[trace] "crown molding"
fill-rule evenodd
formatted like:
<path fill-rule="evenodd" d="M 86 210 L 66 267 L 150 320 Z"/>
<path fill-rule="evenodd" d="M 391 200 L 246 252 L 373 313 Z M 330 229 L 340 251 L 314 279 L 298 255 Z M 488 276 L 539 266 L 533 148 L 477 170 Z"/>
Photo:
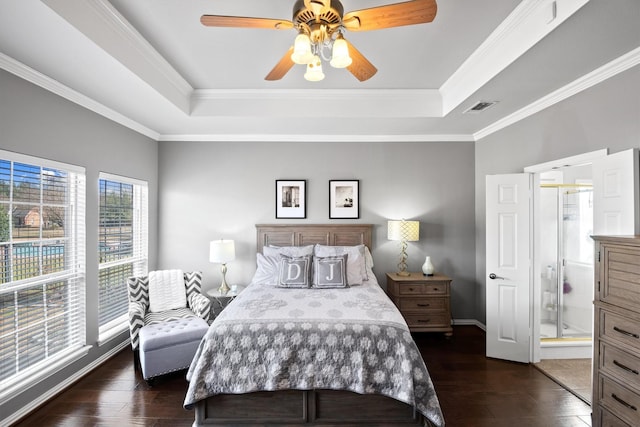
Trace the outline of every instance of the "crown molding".
<path fill-rule="evenodd" d="M 465 100 L 488 82 L 588 2 L 590 0 L 523 0 L 514 10 L 464 62 L 447 80 L 440 88 L 443 101 L 443 112 L 445 116 L 461 104 Z"/>
<path fill-rule="evenodd" d="M 616 75 L 640 64 L 640 47 L 639 47 L 619 57 L 559 89 L 537 100 L 523 108 L 497 121 L 474 134 L 475 141 L 478 141 L 492 134 L 541 111 L 566 99 L 598 84 Z"/>
<path fill-rule="evenodd" d="M 326 117 L 442 117 L 442 99 L 439 90 L 423 89 L 311 89 L 288 90 L 270 89 L 224 90 L 210 90 L 203 89 L 192 92 L 191 116 L 241 117 L 246 116 L 277 117 L 317 117 L 319 111 Z"/>
<path fill-rule="evenodd" d="M 106 0 L 69 1 L 65 0 L 41 0 L 49 7 L 84 35 L 90 39 L 111 56 L 144 81 L 160 94 L 185 113 L 189 113 L 190 99 L 193 88 L 147 40 Z"/>
<path fill-rule="evenodd" d="M 157 141 L 160 134 L 153 130 L 98 102 L 41 73 L 10 57 L 0 52 L 0 68 L 1 68 L 31 83 L 51 92 L 100 115 L 110 120 Z"/>
<path fill-rule="evenodd" d="M 402 135 L 398 134 L 392 135 L 326 135 L 316 134 L 312 135 L 302 134 L 298 135 L 286 134 L 217 134 L 203 135 L 199 134 L 193 135 L 170 135 L 166 134 L 159 137 L 158 141 L 183 142 L 295 142 L 299 142 L 303 143 L 308 142 L 475 142 L 473 135 L 461 134 L 445 134 L 437 135 L 433 134 L 409 135 Z"/>
<path fill-rule="evenodd" d="M 284 134 L 278 135 L 236 134 L 161 134 L 121 114 L 0 52 L 0 68 L 49 91 L 156 141 L 229 141 L 248 142 L 253 141 L 276 142 L 292 141 L 341 142 L 357 141 L 368 142 L 376 141 L 393 142 L 409 142 L 420 141 L 424 142 L 449 141 L 454 142 L 479 141 L 490 135 L 576 94 L 640 64 L 640 47 L 639 47 L 559 89 L 541 98 L 529 105 L 501 119 L 471 135 L 462 134 L 422 135 L 292 135 Z M 272 91 L 271 96 L 276 96 L 278 91 Z"/>

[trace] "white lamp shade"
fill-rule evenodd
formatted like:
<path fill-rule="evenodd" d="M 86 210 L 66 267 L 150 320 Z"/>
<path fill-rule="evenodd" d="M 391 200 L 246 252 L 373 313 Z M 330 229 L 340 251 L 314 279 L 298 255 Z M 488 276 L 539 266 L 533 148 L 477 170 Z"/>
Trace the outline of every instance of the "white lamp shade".
<path fill-rule="evenodd" d="M 210 255 L 209 260 L 213 263 L 219 263 L 224 264 L 235 259 L 235 246 L 233 240 L 221 240 L 210 241 Z"/>
<path fill-rule="evenodd" d="M 304 77 L 306 80 L 314 82 L 323 80 L 325 76 L 322 70 L 322 65 L 319 56 L 315 55 L 312 61 L 307 65 L 307 69 Z"/>
<path fill-rule="evenodd" d="M 349 52 L 347 42 L 342 37 L 338 37 L 334 42 L 332 52 L 332 58 L 330 62 L 330 65 L 335 68 L 345 68 L 352 64 L 352 59 L 349 55 Z"/>
<path fill-rule="evenodd" d="M 303 33 L 301 33 L 296 36 L 294 43 L 294 50 L 291 55 L 291 59 L 294 63 L 299 64 L 308 64 L 314 59 L 314 55 L 311 51 L 311 44 L 309 36 Z"/>
<path fill-rule="evenodd" d="M 419 221 L 391 220 L 388 223 L 388 239 L 390 240 L 419 241 Z"/>

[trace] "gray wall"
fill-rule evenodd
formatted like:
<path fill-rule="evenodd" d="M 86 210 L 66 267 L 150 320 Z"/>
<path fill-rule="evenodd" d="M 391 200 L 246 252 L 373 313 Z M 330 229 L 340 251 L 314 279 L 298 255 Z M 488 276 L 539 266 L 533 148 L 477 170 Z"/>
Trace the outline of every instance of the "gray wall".
<path fill-rule="evenodd" d="M 486 318 L 485 303 L 485 176 L 491 174 L 520 173 L 525 167 L 605 148 L 611 153 L 634 147 L 640 147 L 640 67 L 637 66 L 625 72 L 481 140 L 476 143 L 475 160 L 476 233 L 477 265 L 476 319 L 484 323 Z"/>
<path fill-rule="evenodd" d="M 220 266 L 208 263 L 208 245 L 210 240 L 222 238 L 235 240 L 237 260 L 228 264 L 227 281 L 231 284 L 248 284 L 255 271 L 256 223 L 370 223 L 375 225 L 372 251 L 378 280 L 385 287 L 385 273 L 396 271 L 399 251 L 398 242 L 387 241 L 385 220 L 402 218 L 421 221 L 420 241 L 408 244 L 408 269 L 419 272 L 426 255 L 430 255 L 437 270 L 453 278 L 452 312 L 455 319 L 475 319 L 474 174 L 473 143 L 318 143 L 302 142 L 280 143 L 254 142 L 238 143 L 160 142 L 159 157 L 160 183 L 159 218 L 159 267 L 166 268 L 198 269 L 204 272 L 204 289 L 217 288 L 221 279 Z M 328 220 L 328 188 L 330 179 L 360 179 L 360 220 Z M 307 179 L 307 219 L 275 219 L 275 183 L 276 179 Z"/>
<path fill-rule="evenodd" d="M 128 332 L 98 347 L 97 294 L 98 261 L 97 257 L 98 201 L 98 174 L 102 171 L 149 181 L 150 222 L 149 257 L 151 269 L 155 266 L 157 258 L 157 145 L 155 141 L 129 130 L 62 98 L 0 69 L 0 149 L 26 154 L 86 167 L 87 186 L 86 215 L 87 305 L 87 343 L 93 346 L 88 355 L 55 375 L 0 406 L 0 425 L 3 418 L 19 410 L 75 372 L 80 370 L 128 339 Z"/>

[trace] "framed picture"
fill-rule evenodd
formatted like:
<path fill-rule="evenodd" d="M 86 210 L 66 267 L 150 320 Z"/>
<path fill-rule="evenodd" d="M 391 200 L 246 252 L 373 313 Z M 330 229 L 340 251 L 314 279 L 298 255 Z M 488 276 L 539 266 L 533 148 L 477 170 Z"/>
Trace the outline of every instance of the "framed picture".
<path fill-rule="evenodd" d="M 348 218 L 356 219 L 359 218 L 359 180 L 329 180 L 329 219 Z"/>
<path fill-rule="evenodd" d="M 276 180 L 276 218 L 287 218 L 291 219 L 296 218 L 306 218 L 306 180 Z"/>

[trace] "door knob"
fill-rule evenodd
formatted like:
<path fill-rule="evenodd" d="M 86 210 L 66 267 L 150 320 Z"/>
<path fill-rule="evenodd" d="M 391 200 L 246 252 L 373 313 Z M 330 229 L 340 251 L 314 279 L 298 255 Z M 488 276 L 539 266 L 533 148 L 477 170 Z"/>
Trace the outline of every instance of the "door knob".
<path fill-rule="evenodd" d="M 505 278 L 498 276 L 494 273 L 490 273 L 492 274 L 489 274 L 489 278 L 493 280 L 498 279 L 502 279 L 504 280 Z"/>

